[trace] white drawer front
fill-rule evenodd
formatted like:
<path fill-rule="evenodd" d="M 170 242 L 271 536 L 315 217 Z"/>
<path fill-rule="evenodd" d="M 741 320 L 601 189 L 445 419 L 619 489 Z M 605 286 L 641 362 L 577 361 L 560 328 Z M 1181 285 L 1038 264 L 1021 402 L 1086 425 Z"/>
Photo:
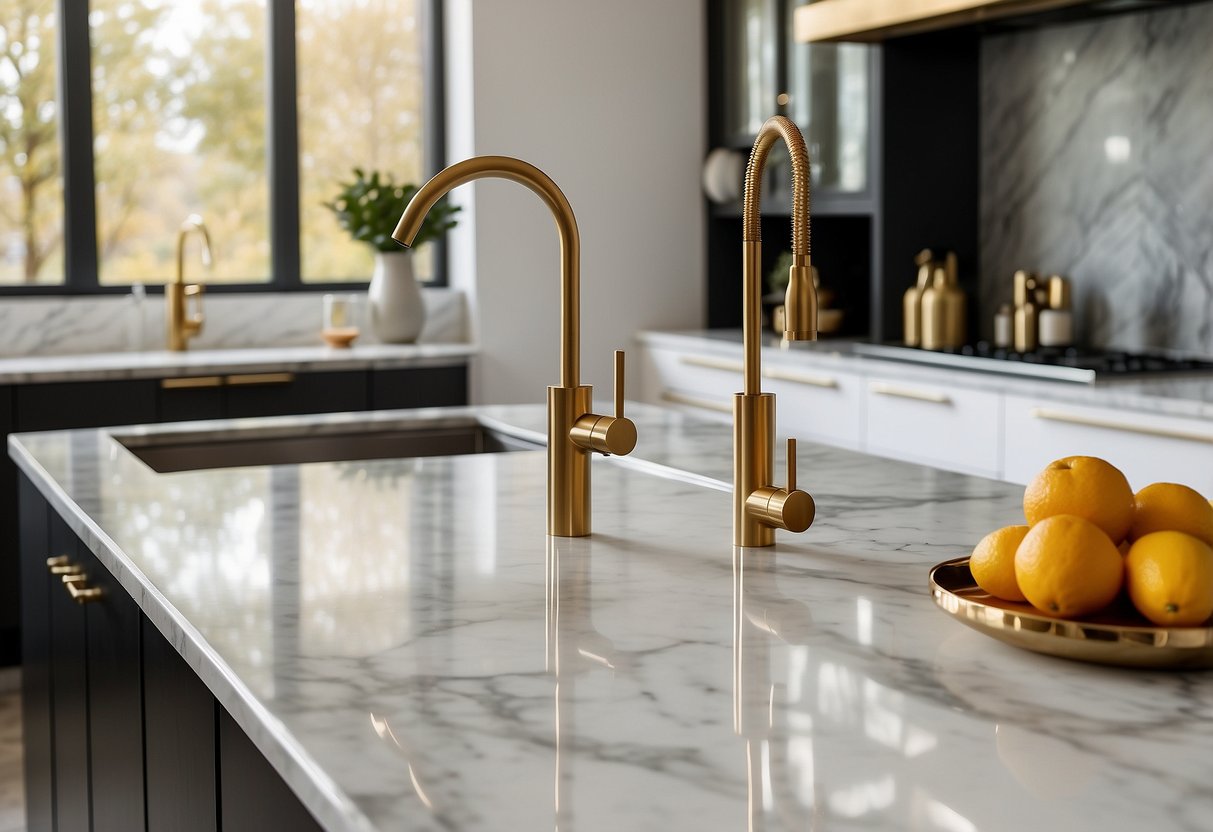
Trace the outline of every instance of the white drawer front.
<path fill-rule="evenodd" d="M 1195 488 L 1207 497 L 1213 497 L 1213 422 L 1047 402 L 1009 395 L 1005 400 L 1005 479 L 1025 484 L 1052 460 L 1071 455 L 1090 455 L 1106 459 L 1124 472 L 1135 490 L 1158 481 L 1178 482 Z"/>
<path fill-rule="evenodd" d="M 818 368 L 796 368 L 776 366 L 764 367 L 763 390 L 775 393 L 777 398 L 777 433 L 781 435 L 852 449 L 861 449 L 863 441 L 862 409 L 863 405 L 863 386 L 861 377 Z"/>
<path fill-rule="evenodd" d="M 870 379 L 867 386 L 866 429 L 866 450 L 870 453 L 921 463 L 949 470 L 992 477 L 999 477 L 1001 444 L 1000 427 L 1002 412 L 999 394 L 930 385 L 901 383 L 892 379 Z"/>

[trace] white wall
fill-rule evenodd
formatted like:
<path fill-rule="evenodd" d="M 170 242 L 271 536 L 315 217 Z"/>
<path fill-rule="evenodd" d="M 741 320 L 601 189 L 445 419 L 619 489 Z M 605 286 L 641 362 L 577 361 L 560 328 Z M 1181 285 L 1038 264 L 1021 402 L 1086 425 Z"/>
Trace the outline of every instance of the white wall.
<path fill-rule="evenodd" d="M 645 327 L 701 327 L 704 315 L 704 233 L 699 178 L 705 143 L 705 25 L 703 0 L 446 0 L 448 162 L 485 154 L 515 155 L 540 167 L 564 190 L 577 215 L 582 243 L 582 383 L 595 384 L 597 396 L 609 398 L 613 348 L 629 349 L 630 389 L 639 390 L 632 335 Z M 466 209 L 451 239 L 451 284 L 469 292 L 473 334 L 482 352 L 472 376 L 472 399 L 479 403 L 542 402 L 546 385 L 558 383 L 559 283 L 558 237 L 550 213 L 530 190 L 510 182 L 483 180 L 454 192 Z"/>

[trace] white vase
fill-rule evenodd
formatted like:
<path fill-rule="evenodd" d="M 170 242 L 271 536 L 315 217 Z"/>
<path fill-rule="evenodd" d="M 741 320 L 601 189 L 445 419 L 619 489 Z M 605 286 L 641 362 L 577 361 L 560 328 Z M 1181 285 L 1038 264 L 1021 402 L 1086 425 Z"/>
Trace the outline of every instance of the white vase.
<path fill-rule="evenodd" d="M 420 289 L 414 275 L 412 251 L 376 252 L 373 274 L 368 291 L 368 304 L 371 329 L 379 340 L 386 343 L 411 343 L 416 341 L 424 325 L 425 309 Z"/>

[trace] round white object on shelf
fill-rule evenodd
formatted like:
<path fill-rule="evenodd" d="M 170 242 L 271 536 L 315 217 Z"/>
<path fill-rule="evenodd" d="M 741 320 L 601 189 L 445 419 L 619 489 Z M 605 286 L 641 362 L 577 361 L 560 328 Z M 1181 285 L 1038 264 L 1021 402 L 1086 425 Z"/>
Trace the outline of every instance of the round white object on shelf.
<path fill-rule="evenodd" d="M 725 148 L 716 148 L 709 153 L 704 163 L 702 181 L 704 192 L 711 201 L 718 203 L 736 202 L 742 195 L 747 158 L 741 151 Z"/>

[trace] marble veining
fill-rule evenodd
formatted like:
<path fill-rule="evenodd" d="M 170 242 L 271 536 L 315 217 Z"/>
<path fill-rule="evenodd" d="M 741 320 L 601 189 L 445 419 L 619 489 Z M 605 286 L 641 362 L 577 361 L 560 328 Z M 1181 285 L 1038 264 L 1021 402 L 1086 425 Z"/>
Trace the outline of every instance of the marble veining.
<path fill-rule="evenodd" d="M 818 521 L 805 536 L 783 537 L 773 550 L 732 550 L 729 524 L 730 430 L 725 426 L 635 404 L 640 440 L 633 458 L 594 461 L 594 538 L 562 541 L 544 536 L 544 453 L 534 452 L 154 474 L 102 429 L 11 437 L 11 455 L 184 656 L 326 829 L 727 830 L 743 829 L 1018 830 L 1210 829 L 1213 799 L 1207 776 L 1213 756 L 1213 692 L 1203 675 L 1130 673 L 1035 656 L 984 638 L 935 610 L 925 586 L 928 566 L 965 552 L 985 531 L 1018 517 L 1020 488 L 805 443 L 799 480 L 818 499 Z M 544 430 L 542 406 L 435 410 L 396 418 L 483 419 L 533 438 Z M 296 429 L 327 430 L 351 417 L 292 417 Z"/>
<path fill-rule="evenodd" d="M 165 341 L 165 307 L 163 295 L 148 295 L 140 304 L 131 295 L 77 297 L 11 297 L 0 299 L 0 356 L 36 357 L 164 350 Z M 293 292 L 289 293 L 207 294 L 204 299 L 206 322 L 201 334 L 191 341 L 191 348 L 200 350 L 305 347 L 321 345 L 322 292 Z M 422 292 L 428 319 L 419 340 L 424 343 L 461 343 L 469 339 L 464 293 L 446 288 L 425 288 Z M 378 343 L 364 320 L 358 344 L 371 345 Z M 365 292 L 350 291 L 362 295 L 365 310 Z"/>
<path fill-rule="evenodd" d="M 941 384 L 961 388 L 1027 397 L 1050 402 L 1067 403 L 1213 421 L 1213 373 L 1172 374 L 1083 384 L 1026 378 L 890 361 L 852 353 L 849 341 L 824 341 L 783 349 L 773 336 L 763 347 L 763 366 L 805 367 L 851 373 L 872 378 Z M 692 330 L 675 332 L 653 331 L 638 333 L 639 343 L 741 359 L 741 330 Z"/>
<path fill-rule="evenodd" d="M 1074 281 L 1077 331 L 1090 345 L 1129 348 L 1171 348 L 1213 354 L 1213 227 L 1207 219 L 1213 196 L 1213 170 L 1207 162 L 1213 150 L 1213 5 L 1194 4 L 1075 25 L 1057 26 L 983 39 L 981 59 L 981 332 L 989 338 L 995 309 L 1011 299 L 1011 273 L 1021 267 L 1069 275 Z"/>

